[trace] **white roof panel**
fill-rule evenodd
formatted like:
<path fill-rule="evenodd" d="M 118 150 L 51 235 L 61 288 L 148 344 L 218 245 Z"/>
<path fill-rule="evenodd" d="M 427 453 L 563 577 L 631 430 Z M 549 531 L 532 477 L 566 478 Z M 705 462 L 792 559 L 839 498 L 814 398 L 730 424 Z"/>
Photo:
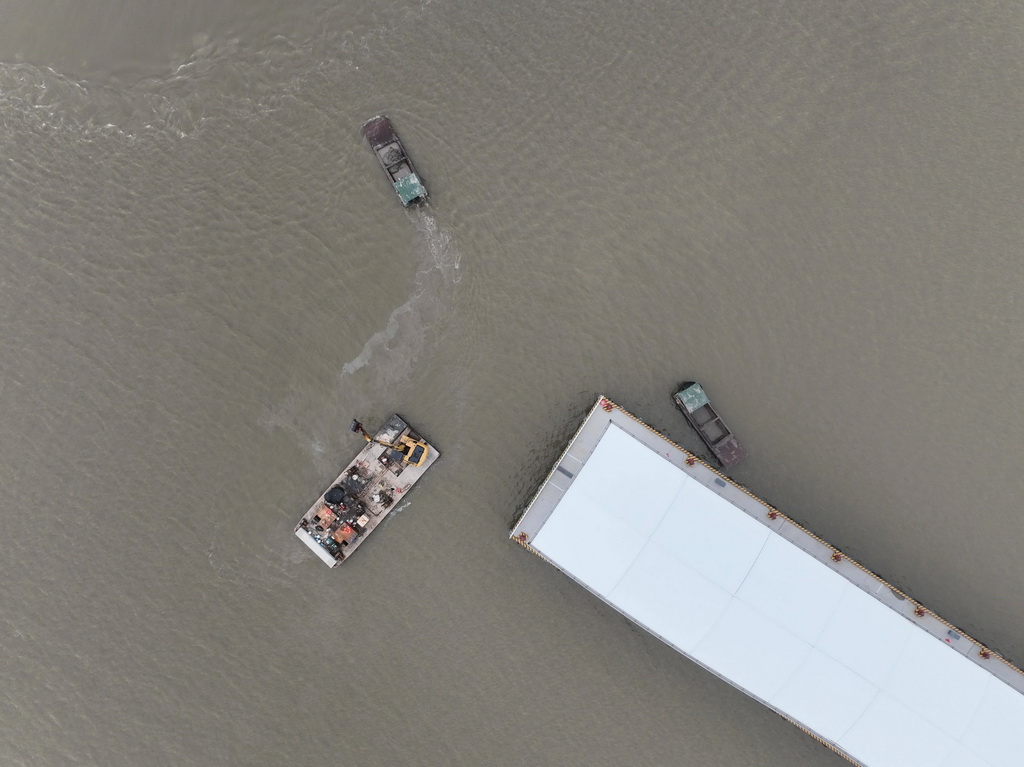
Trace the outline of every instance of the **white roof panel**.
<path fill-rule="evenodd" d="M 984 690 L 989 683 L 996 681 L 988 672 L 971 662 L 963 662 L 964 658 L 955 650 L 922 631 L 913 631 L 884 686 L 887 692 L 945 732 L 958 739 L 963 736 L 969 722 L 980 704 Z M 1024 719 L 1019 723 L 1024 726 Z"/>
<path fill-rule="evenodd" d="M 713 627 L 691 653 L 693 657 L 743 689 L 764 700 L 769 700 L 777 693 L 810 653 L 811 646 L 742 601 L 733 599 Z"/>
<path fill-rule="evenodd" d="M 776 622 L 807 642 L 815 642 L 836 610 L 841 597 L 846 590 L 857 588 L 848 581 L 779 535 L 771 535 L 750 570 L 736 596 L 769 616 Z"/>
<path fill-rule="evenodd" d="M 909 620 L 880 604 L 878 600 L 866 593 L 855 588 L 846 591 L 816 644 L 821 651 L 831 656 L 873 684 L 880 686 L 887 680 L 911 633 L 919 631 Z"/>
<path fill-rule="evenodd" d="M 963 746 L 988 761 L 993 766 L 1024 764 L 1024 696 L 993 677 L 986 689 L 962 739 Z"/>
<path fill-rule="evenodd" d="M 787 712 L 791 717 L 825 738 L 836 742 L 849 730 L 878 694 L 878 688 L 832 658 L 817 650 L 812 650 L 804 661 L 783 687 L 769 702 L 778 709 Z"/>
<path fill-rule="evenodd" d="M 731 594 L 695 572 L 656 544 L 649 543 L 610 594 L 610 601 L 641 624 L 668 641 L 680 650 L 691 651 L 717 620 L 732 598 Z"/>
<path fill-rule="evenodd" d="M 534 539 L 533 546 L 547 557 L 602 596 L 606 596 L 630 566 L 648 540 L 625 524 L 625 512 L 618 514 L 613 511 L 615 505 L 611 502 L 603 504 L 576 490 L 580 486 L 577 481 L 566 493 L 555 512 Z"/>
<path fill-rule="evenodd" d="M 951 753 L 955 745 L 950 737 L 899 702 L 882 692 L 838 743 L 863 763 L 872 767 L 934 767 L 941 764 Z"/>
<path fill-rule="evenodd" d="M 873 767 L 1019 767 L 1024 753 L 1024 696 L 842 575 L 830 564 L 808 553 L 674 464 L 616 424 L 608 423 L 586 463 L 532 534 L 531 546 L 616 608 L 715 673 L 847 752 L 858 763 Z"/>
<path fill-rule="evenodd" d="M 567 492 L 569 496 L 583 495 L 618 519 L 621 524 L 647 537 L 657 526 L 671 502 L 685 482 L 685 476 L 666 460 L 648 460 L 651 450 L 611 423 L 594 452 L 588 459 Z"/>
<path fill-rule="evenodd" d="M 715 583 L 733 593 L 739 588 L 770 534 L 770 530 L 700 483 L 690 480 L 681 487 L 651 538 L 694 570 Z"/>
<path fill-rule="evenodd" d="M 949 756 L 941 763 L 940 767 L 990 767 L 989 762 L 983 760 L 979 757 L 961 746 L 956 746 Z"/>

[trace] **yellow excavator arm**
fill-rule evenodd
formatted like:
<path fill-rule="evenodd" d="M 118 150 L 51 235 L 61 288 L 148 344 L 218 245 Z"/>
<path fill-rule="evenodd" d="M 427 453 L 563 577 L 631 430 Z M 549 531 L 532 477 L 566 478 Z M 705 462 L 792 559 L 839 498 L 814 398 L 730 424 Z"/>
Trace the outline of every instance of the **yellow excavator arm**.
<path fill-rule="evenodd" d="M 407 436 L 400 437 L 399 444 L 389 443 L 370 436 L 365 430 L 360 422 L 353 420 L 351 430 L 361 434 L 367 442 L 373 442 L 393 449 L 403 454 L 402 462 L 414 466 L 421 466 L 425 461 L 429 451 L 428 445 L 423 441 L 414 440 Z"/>

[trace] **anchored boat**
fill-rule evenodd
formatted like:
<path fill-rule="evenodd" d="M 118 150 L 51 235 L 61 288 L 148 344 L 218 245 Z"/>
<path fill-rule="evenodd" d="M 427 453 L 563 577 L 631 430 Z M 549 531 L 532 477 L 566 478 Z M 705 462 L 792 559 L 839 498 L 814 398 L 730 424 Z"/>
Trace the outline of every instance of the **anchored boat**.
<path fill-rule="evenodd" d="M 352 421 L 352 430 L 362 435 L 367 444 L 303 516 L 295 528 L 295 535 L 331 568 L 347 560 L 373 530 L 377 528 L 402 496 L 407 493 L 440 456 L 439 452 L 419 435 L 399 415 L 394 414 L 374 436 L 369 435 L 358 421 Z"/>
<path fill-rule="evenodd" d="M 747 451 L 712 407 L 701 385 L 695 382 L 682 383 L 682 389 L 673 395 L 674 402 L 708 447 L 725 468 L 731 468 L 747 456 Z"/>
<path fill-rule="evenodd" d="M 382 167 L 390 180 L 403 205 L 408 206 L 413 203 L 426 201 L 427 192 L 390 121 L 385 115 L 379 115 L 368 120 L 362 127 L 362 133 L 369 143 Z"/>

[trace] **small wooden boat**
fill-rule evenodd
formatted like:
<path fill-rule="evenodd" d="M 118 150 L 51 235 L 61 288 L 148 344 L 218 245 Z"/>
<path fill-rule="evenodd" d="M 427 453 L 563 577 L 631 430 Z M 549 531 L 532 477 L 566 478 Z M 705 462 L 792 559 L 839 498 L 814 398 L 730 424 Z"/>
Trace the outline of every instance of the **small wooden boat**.
<path fill-rule="evenodd" d="M 747 451 L 712 407 L 701 385 L 695 382 L 686 382 L 678 392 L 673 395 L 674 402 L 708 447 L 725 468 L 732 468 L 747 456 Z"/>
<path fill-rule="evenodd" d="M 398 415 L 394 414 L 374 436 L 369 435 L 356 420 L 352 422 L 352 430 L 361 434 L 366 441 L 364 447 L 303 516 L 294 529 L 295 535 L 329 567 L 335 567 L 348 559 L 365 538 L 379 526 L 394 507 L 440 456 L 439 452 L 419 435 Z"/>
<path fill-rule="evenodd" d="M 368 120 L 362 127 L 361 132 L 368 141 L 404 206 L 427 200 L 427 192 L 390 121 L 385 115 L 379 115 Z"/>

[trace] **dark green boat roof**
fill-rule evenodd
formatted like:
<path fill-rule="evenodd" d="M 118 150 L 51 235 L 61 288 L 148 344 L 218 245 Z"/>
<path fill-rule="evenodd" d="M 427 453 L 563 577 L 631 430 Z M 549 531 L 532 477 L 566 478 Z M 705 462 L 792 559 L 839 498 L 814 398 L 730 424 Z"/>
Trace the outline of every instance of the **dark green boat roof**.
<path fill-rule="evenodd" d="M 395 182 L 394 187 L 405 206 L 417 198 L 425 198 L 427 195 L 426 189 L 420 181 L 417 175 L 413 173 Z"/>
<path fill-rule="evenodd" d="M 685 407 L 688 412 L 692 413 L 708 403 L 709 401 L 701 385 L 697 383 L 693 383 L 675 395 L 676 399 Z"/>

